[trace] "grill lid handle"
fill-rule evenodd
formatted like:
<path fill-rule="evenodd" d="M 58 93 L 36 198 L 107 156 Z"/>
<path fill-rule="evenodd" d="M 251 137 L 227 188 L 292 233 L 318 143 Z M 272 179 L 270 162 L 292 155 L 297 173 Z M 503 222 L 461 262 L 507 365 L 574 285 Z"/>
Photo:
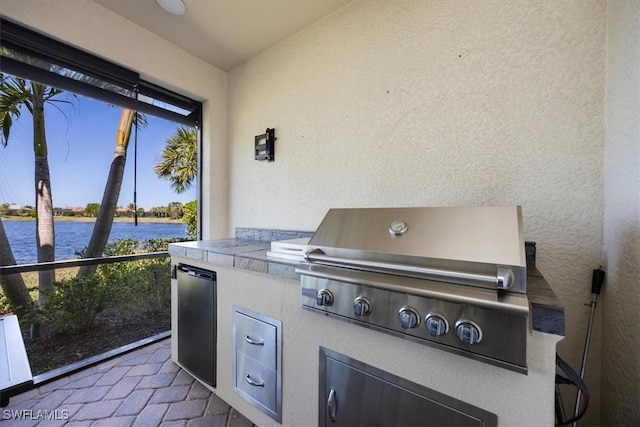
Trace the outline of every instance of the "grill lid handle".
<path fill-rule="evenodd" d="M 514 282 L 515 278 L 513 272 L 509 269 L 502 267 L 497 267 L 497 285 L 498 289 L 502 289 L 505 290 L 510 288 Z"/>
<path fill-rule="evenodd" d="M 404 264 L 398 264 L 358 259 L 356 260 L 325 255 L 322 250 L 315 248 L 309 248 L 305 253 L 304 257 L 306 261 L 322 264 L 338 266 L 346 266 L 366 270 L 389 271 L 393 271 L 397 273 L 410 273 L 417 274 L 435 280 L 445 280 L 465 284 L 478 284 L 484 286 L 493 286 L 497 289 L 504 290 L 509 289 L 515 281 L 515 277 L 512 271 L 505 267 L 498 267 L 496 276 L 485 274 L 467 273 L 458 271 L 430 268 Z"/>

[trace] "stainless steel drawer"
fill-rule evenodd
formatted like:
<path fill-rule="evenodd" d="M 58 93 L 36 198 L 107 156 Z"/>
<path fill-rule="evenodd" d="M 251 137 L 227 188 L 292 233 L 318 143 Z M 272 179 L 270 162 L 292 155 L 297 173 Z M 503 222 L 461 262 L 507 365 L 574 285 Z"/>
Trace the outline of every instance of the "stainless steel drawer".
<path fill-rule="evenodd" d="M 276 371 L 237 351 L 236 356 L 236 372 L 234 385 L 237 390 L 273 412 L 277 411 L 277 392 Z"/>
<path fill-rule="evenodd" d="M 245 308 L 233 305 L 233 376 L 232 381 L 234 391 L 253 406 L 266 414 L 277 422 L 282 423 L 282 373 L 281 369 L 282 353 L 282 322 Z"/>
<path fill-rule="evenodd" d="M 276 349 L 277 343 L 276 330 L 275 326 L 235 311 L 234 325 L 235 329 L 236 351 L 244 354 L 274 370 L 277 370 L 276 359 Z"/>

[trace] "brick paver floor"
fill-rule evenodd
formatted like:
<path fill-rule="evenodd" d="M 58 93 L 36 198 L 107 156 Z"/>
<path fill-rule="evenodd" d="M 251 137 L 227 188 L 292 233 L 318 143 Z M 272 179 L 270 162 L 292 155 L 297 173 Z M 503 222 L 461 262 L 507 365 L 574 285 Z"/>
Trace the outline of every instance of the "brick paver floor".
<path fill-rule="evenodd" d="M 212 393 L 170 360 L 170 338 L 110 360 L 16 396 L 12 397 L 8 406 L 0 409 L 0 427 L 59 426 L 77 427 L 84 426 L 98 427 L 163 426 L 189 427 L 198 426 L 221 427 L 252 427 L 252 423 L 225 402 Z"/>

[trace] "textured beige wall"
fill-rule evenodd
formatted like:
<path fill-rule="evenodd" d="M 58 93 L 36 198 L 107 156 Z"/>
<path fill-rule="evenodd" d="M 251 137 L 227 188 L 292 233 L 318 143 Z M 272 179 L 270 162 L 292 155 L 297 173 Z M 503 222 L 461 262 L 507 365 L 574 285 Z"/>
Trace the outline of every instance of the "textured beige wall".
<path fill-rule="evenodd" d="M 640 231 L 640 2 L 633 0 L 608 1 L 607 89 L 606 94 L 606 132 L 604 172 L 605 209 L 604 214 L 604 248 L 607 278 L 603 292 L 604 330 L 602 356 L 602 422 L 607 425 L 640 425 Z"/>
<path fill-rule="evenodd" d="M 579 370 L 588 314 L 591 271 L 602 263 L 604 101 L 606 4 L 601 1 L 576 1 L 507 2 L 404 1 L 394 2 L 357 1 L 229 72 L 230 226 L 314 230 L 330 207 L 522 204 L 526 239 L 538 242 L 538 265 L 566 306 L 567 338 L 559 344 L 560 354 Z M 600 353 L 600 317 L 596 318 L 587 378 L 594 395 L 585 425 L 599 423 Z M 253 137 L 268 127 L 276 127 L 276 161 L 272 163 L 253 161 Z"/>
<path fill-rule="evenodd" d="M 203 145 L 203 187 L 211 190 L 203 193 L 204 216 L 203 221 L 205 238 L 226 237 L 227 225 L 226 113 L 227 74 L 220 70 L 194 57 L 150 32 L 126 20 L 106 9 L 88 0 L 0 0 L 0 12 L 10 18 L 34 29 L 125 66 L 138 72 L 146 79 L 204 102 Z"/>

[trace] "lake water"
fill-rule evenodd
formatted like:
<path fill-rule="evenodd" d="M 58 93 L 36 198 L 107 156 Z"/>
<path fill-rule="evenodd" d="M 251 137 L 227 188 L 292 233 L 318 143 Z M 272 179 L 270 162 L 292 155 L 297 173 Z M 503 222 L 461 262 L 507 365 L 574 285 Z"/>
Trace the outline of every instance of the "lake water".
<path fill-rule="evenodd" d="M 109 242 L 122 239 L 142 240 L 164 238 L 187 238 L 186 224 L 178 223 L 147 223 L 139 222 L 138 227 L 131 222 L 114 222 L 111 231 Z M 76 259 L 75 252 L 83 249 L 88 243 L 94 226 L 94 222 L 60 221 L 56 220 L 54 224 L 55 230 L 55 254 L 56 260 Z M 3 224 L 14 255 L 18 264 L 37 262 L 35 239 L 35 221 L 15 221 L 3 220 Z"/>

